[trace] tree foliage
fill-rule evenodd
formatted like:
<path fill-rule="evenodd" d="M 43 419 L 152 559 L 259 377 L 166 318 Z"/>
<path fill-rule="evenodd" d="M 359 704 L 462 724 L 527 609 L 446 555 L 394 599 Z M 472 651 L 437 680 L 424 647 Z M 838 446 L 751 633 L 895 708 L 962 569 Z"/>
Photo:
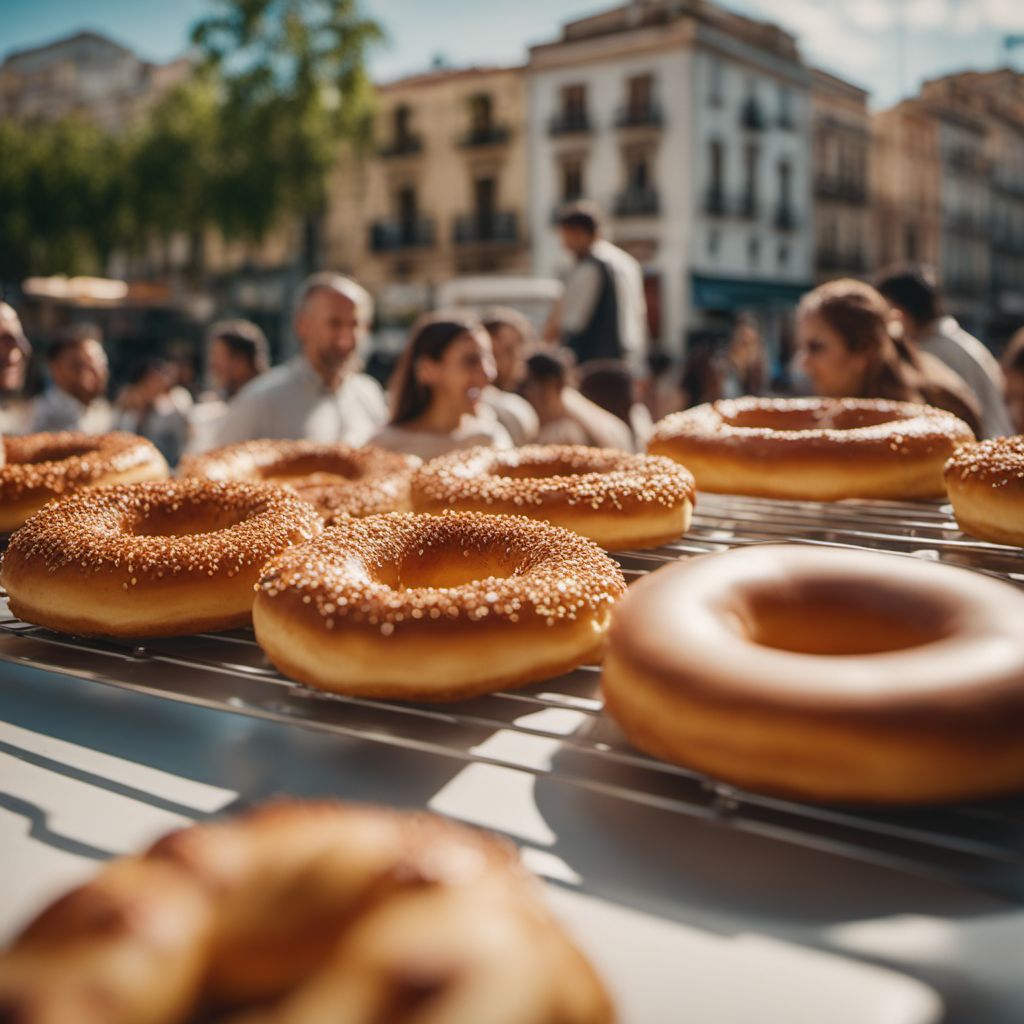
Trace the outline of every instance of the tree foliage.
<path fill-rule="evenodd" d="M 365 66 L 367 49 L 382 38 L 380 26 L 360 14 L 358 0 L 212 0 L 211 14 L 194 25 L 192 37 L 199 56 L 192 76 L 164 97 L 138 126 L 112 136 L 84 118 L 29 124 L 0 119 L 0 281 L 34 274 L 101 272 L 114 251 L 141 252 L 153 239 L 165 243 L 180 233 L 197 239 L 208 228 L 217 228 L 226 238 L 258 242 L 284 217 L 315 215 L 324 207 L 326 180 L 343 138 L 357 139 L 368 131 L 373 90 Z"/>

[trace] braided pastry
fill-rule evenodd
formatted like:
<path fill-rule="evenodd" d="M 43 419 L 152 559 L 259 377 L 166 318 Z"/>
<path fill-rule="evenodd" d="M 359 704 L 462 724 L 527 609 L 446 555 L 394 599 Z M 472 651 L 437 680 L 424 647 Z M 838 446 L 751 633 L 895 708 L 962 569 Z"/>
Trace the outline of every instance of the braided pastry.
<path fill-rule="evenodd" d="M 116 859 L 91 881 L 60 898 L 29 925 L 0 958 L 0 1019 L 27 1024 L 166 1024 L 191 1021 L 266 1024 L 602 1024 L 613 1020 L 611 1005 L 591 967 L 538 901 L 535 882 L 520 866 L 513 850 L 497 839 L 431 816 L 334 803 L 277 803 L 228 821 L 195 826 L 166 836 L 142 856 Z"/>

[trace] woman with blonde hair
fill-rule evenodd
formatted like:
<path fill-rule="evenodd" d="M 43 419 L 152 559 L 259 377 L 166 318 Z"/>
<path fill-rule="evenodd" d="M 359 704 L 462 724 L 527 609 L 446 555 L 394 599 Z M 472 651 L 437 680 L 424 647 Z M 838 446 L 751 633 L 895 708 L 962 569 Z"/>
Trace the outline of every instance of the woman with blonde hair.
<path fill-rule="evenodd" d="M 923 403 L 948 410 L 962 419 L 978 434 L 981 420 L 976 400 L 960 376 L 926 354 L 902 334 L 899 323 L 885 299 L 871 286 L 855 279 L 840 279 L 823 284 L 803 297 L 797 309 L 796 340 L 799 360 L 818 394 L 830 397 L 878 398 Z"/>
<path fill-rule="evenodd" d="M 430 459 L 454 450 L 479 445 L 509 448 L 513 445 L 506 430 L 492 418 L 486 419 L 478 416 L 484 391 L 494 378 L 495 372 L 490 338 L 477 318 L 458 311 L 433 313 L 421 318 L 413 325 L 408 343 L 393 374 L 390 388 L 392 413 L 390 423 L 368 441 L 373 445 Z"/>

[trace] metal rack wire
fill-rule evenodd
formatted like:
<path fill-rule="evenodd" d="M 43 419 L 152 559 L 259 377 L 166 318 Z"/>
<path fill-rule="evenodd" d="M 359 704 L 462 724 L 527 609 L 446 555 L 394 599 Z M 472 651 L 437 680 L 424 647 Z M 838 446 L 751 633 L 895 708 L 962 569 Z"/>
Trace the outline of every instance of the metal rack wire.
<path fill-rule="evenodd" d="M 266 661 L 249 630 L 140 643 L 103 641 L 61 635 L 17 620 L 0 604 L 0 658 L 183 702 L 289 723 L 468 762 L 490 764 L 552 778 L 607 796 L 677 814 L 719 821 L 730 827 L 927 876 L 956 881 L 1024 904 L 1024 798 L 982 805 L 885 811 L 813 805 L 736 790 L 692 771 L 653 760 L 631 748 L 602 710 L 596 668 L 588 667 L 531 687 L 444 706 L 372 701 L 321 693 L 285 680 Z M 626 577 L 635 578 L 667 562 L 732 547 L 781 540 L 886 551 L 958 565 L 1024 585 L 1024 551 L 966 538 L 943 506 L 878 502 L 823 505 L 703 494 L 691 531 L 678 542 L 653 551 L 619 554 Z M 494 736 L 514 734 L 516 743 L 488 743 Z"/>

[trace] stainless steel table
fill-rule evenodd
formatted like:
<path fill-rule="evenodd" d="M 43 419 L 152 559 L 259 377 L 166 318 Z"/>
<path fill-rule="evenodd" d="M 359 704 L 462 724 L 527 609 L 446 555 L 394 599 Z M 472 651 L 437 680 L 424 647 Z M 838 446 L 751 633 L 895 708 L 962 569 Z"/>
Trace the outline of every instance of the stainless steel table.
<path fill-rule="evenodd" d="M 549 900 L 607 976 L 626 1022 L 832 1022 L 1019 1021 L 1024 1018 L 1024 912 L 1024 803 L 880 813 L 820 807 L 743 793 L 635 753 L 601 711 L 595 669 L 583 669 L 547 683 L 447 707 L 380 703 L 332 697 L 292 685 L 271 669 L 246 631 L 132 645 L 61 637 L 0 614 L 0 929 L 9 934 L 50 896 L 89 873 L 105 857 L 135 849 L 166 829 L 277 795 L 331 796 L 432 810 L 499 831 L 518 843 L 529 866 L 548 880 Z M 827 506 L 703 496 L 695 526 L 683 541 L 660 550 L 619 556 L 631 577 L 671 560 L 737 545 L 784 539 L 875 548 L 965 565 L 1018 582 L 1024 581 L 1024 558 L 1015 550 L 964 539 L 942 507 L 875 503 Z"/>

